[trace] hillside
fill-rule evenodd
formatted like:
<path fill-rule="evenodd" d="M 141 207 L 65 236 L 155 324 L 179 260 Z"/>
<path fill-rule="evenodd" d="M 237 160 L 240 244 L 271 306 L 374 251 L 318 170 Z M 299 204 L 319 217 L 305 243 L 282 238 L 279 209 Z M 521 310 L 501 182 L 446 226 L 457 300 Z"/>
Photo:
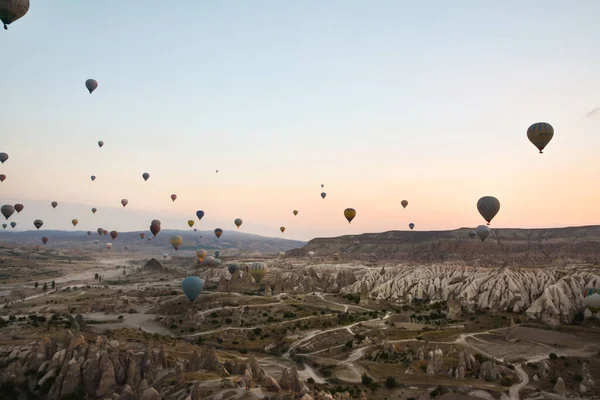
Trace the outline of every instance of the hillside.
<path fill-rule="evenodd" d="M 472 228 L 462 228 L 450 231 L 392 231 L 381 233 L 370 233 L 329 238 L 316 238 L 308 242 L 304 247 L 287 252 L 291 256 L 306 256 L 309 251 L 314 251 L 316 256 L 330 256 L 335 253 L 339 253 L 341 259 L 367 261 L 390 260 L 420 262 L 464 261 L 472 265 L 487 266 L 500 266 L 513 265 L 532 266 L 575 261 L 595 263 L 600 259 L 600 226 L 584 226 L 578 227 L 539 229 L 492 229 L 491 235 L 483 243 L 477 238 L 472 238 L 467 234 Z"/>
<path fill-rule="evenodd" d="M 113 241 L 108 235 L 100 236 L 94 231 L 88 236 L 86 231 L 61 231 L 51 230 L 29 231 L 0 231 L 0 243 L 23 244 L 21 245 L 41 244 L 40 237 L 47 236 L 50 240 L 46 246 L 50 248 L 55 247 L 94 247 L 96 239 L 100 243 L 112 242 L 115 250 L 128 245 L 132 251 L 147 249 L 171 249 L 169 241 L 172 235 L 182 235 L 183 243 L 180 248 L 180 252 L 195 251 L 200 247 L 210 250 L 226 249 L 230 251 L 235 250 L 246 252 L 255 252 L 271 254 L 304 246 L 307 242 L 267 237 L 234 231 L 225 231 L 218 240 L 212 231 L 192 231 L 170 230 L 164 229 L 153 240 L 141 239 L 140 232 L 119 232 L 117 239 Z"/>

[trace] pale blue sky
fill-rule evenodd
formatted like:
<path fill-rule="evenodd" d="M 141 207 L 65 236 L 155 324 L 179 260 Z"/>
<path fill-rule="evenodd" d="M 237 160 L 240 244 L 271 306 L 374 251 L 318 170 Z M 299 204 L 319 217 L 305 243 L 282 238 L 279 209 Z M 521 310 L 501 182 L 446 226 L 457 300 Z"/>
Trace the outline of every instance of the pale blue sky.
<path fill-rule="evenodd" d="M 168 228 L 183 228 L 198 208 L 207 212 L 201 229 L 232 228 L 234 217 L 244 218 L 242 229 L 271 236 L 279 235 L 278 227 L 285 224 L 289 238 L 306 239 L 321 236 L 399 229 L 414 221 L 419 229 L 446 229 L 483 223 L 475 207 L 478 197 L 495 194 L 503 205 L 494 222 L 496 226 L 535 227 L 600 223 L 597 156 L 600 116 L 585 119 L 583 114 L 600 105 L 600 1 L 446 1 L 269 0 L 205 1 L 105 0 L 99 1 L 33 0 L 28 14 L 0 33 L 2 117 L 0 148 L 12 157 L 0 169 L 9 176 L 0 186 L 0 203 L 22 202 L 26 205 L 18 227 L 32 228 L 33 218 L 53 218 L 52 209 L 36 205 L 55 200 L 84 209 L 95 206 L 106 211 L 101 219 L 76 215 L 84 231 L 98 226 L 120 230 L 147 229 L 146 219 L 155 217 L 182 222 Z M 545 120 L 555 127 L 555 136 L 542 157 L 525 136 L 528 125 Z M 341 214 L 346 207 L 356 207 L 359 216 L 349 226 Z M 90 96 L 83 85 L 87 78 L 97 79 L 100 87 Z M 69 230 L 70 218 L 43 227 Z M 130 200 L 127 210 L 117 210 L 123 196 Z M 320 200 L 321 182 L 326 184 L 327 200 Z M 405 211 L 398 205 L 405 197 L 410 203 Z M 140 176 L 146 170 L 152 178 L 144 183 Z M 170 204 L 170 193 L 180 195 L 176 203 Z M 139 214 L 122 217 L 131 207 Z M 99 177 L 92 185 L 88 177 L 93 174 Z M 98 150 L 97 140 L 107 143 Z"/>

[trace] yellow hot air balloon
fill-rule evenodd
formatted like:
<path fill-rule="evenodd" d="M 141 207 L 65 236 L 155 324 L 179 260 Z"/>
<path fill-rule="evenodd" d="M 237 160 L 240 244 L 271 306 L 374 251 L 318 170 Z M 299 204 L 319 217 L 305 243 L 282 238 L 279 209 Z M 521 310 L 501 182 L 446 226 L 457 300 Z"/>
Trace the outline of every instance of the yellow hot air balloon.
<path fill-rule="evenodd" d="M 283 234 L 286 229 L 284 226 L 283 226 L 282 227 L 281 225 L 280 230 Z"/>
<path fill-rule="evenodd" d="M 193 226 L 195 222 L 192 220 L 188 220 L 187 222 L 190 228 L 193 227 Z"/>
<path fill-rule="evenodd" d="M 527 136 L 531 143 L 535 145 L 538 149 L 540 154 L 543 154 L 543 150 L 552 139 L 554 134 L 554 129 L 550 124 L 543 122 L 539 122 L 530 126 L 527 131 Z"/>
<path fill-rule="evenodd" d="M 351 208 L 348 208 L 344 210 L 344 215 L 346 219 L 347 219 L 349 223 L 355 218 L 356 214 L 356 213 L 355 209 Z"/>
<path fill-rule="evenodd" d="M 298 213 L 298 210 L 294 210 L 293 213 L 296 217 Z"/>
<path fill-rule="evenodd" d="M 72 221 L 71 221 L 74 227 L 78 224 L 79 220 L 78 222 L 78 219 L 72 219 Z"/>
<path fill-rule="evenodd" d="M 267 274 L 268 270 L 268 269 L 267 265 L 263 262 L 254 262 L 249 265 L 250 275 L 257 281 L 255 282 L 260 282 L 265 275 Z"/>
<path fill-rule="evenodd" d="M 196 255 L 200 263 L 201 262 L 202 262 L 206 256 L 207 255 L 207 251 L 205 249 L 201 249 L 197 251 L 196 250 Z"/>
<path fill-rule="evenodd" d="M 177 250 L 178 250 L 181 245 L 183 241 L 183 239 L 182 237 L 178 235 L 175 235 L 171 237 L 170 242 L 174 249 Z"/>

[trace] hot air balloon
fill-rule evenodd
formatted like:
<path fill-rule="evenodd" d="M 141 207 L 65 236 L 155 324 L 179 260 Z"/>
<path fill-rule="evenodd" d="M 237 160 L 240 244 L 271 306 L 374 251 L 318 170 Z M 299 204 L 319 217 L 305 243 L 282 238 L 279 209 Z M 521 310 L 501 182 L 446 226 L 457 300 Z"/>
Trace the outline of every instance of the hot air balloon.
<path fill-rule="evenodd" d="M 149 173 L 146 172 L 142 174 L 142 176 L 145 182 L 146 181 L 148 180 L 150 176 Z"/>
<path fill-rule="evenodd" d="M 216 170 L 216 174 L 217 173 L 220 171 Z"/>
<path fill-rule="evenodd" d="M 402 199 L 401 204 L 403 207 L 404 208 L 406 208 L 408 204 L 408 201 L 407 200 L 403 200 Z"/>
<path fill-rule="evenodd" d="M 173 194 L 169 197 L 171 198 L 173 202 L 177 199 L 177 195 L 175 194 Z"/>
<path fill-rule="evenodd" d="M 200 263 L 201 262 L 202 262 L 206 256 L 207 255 L 207 251 L 205 249 L 201 249 L 196 251 L 196 255 Z"/>
<path fill-rule="evenodd" d="M 491 231 L 489 226 L 485 225 L 481 225 L 477 227 L 475 231 L 477 235 L 481 240 L 483 242 L 489 236 L 490 232 Z"/>
<path fill-rule="evenodd" d="M 204 266 L 212 267 L 216 265 L 216 261 L 215 257 L 211 256 L 206 256 L 203 261 L 201 265 Z"/>
<path fill-rule="evenodd" d="M 33 222 L 35 223 L 33 223 L 36 228 L 37 229 L 39 230 L 43 225 L 43 221 L 39 219 L 38 219 Z"/>
<path fill-rule="evenodd" d="M 24 205 L 19 203 L 20 204 L 16 204 L 15 203 L 14 208 L 17 213 L 19 213 L 24 209 Z"/>
<path fill-rule="evenodd" d="M 267 265 L 263 262 L 254 262 L 249 265 L 250 275 L 257 281 L 255 282 L 260 282 L 265 275 L 267 274 L 268 270 L 268 269 Z"/>
<path fill-rule="evenodd" d="M 10 205 L 3 205 L 0 209 L 0 211 L 2 214 L 7 220 L 14 214 L 15 210 L 14 206 Z"/>
<path fill-rule="evenodd" d="M 284 226 L 281 226 L 280 229 L 281 233 L 284 233 L 286 229 Z"/>
<path fill-rule="evenodd" d="M 187 222 L 189 227 L 191 227 L 189 228 L 193 227 L 194 223 L 194 221 L 192 220 L 188 220 Z"/>
<path fill-rule="evenodd" d="M 96 177 L 97 176 L 93 175 L 90 177 L 92 181 L 95 181 Z"/>
<path fill-rule="evenodd" d="M 7 30 L 9 25 L 17 20 L 21 18 L 28 12 L 29 8 L 29 0 L 4 0 L 0 5 L 0 20 L 4 25 L 4 29 Z"/>
<path fill-rule="evenodd" d="M 323 200 L 326 196 L 326 193 L 324 192 L 323 193 L 322 191 L 321 196 Z"/>
<path fill-rule="evenodd" d="M 324 186 L 324 184 L 321 184 L 322 189 Z"/>
<path fill-rule="evenodd" d="M 98 228 L 97 231 L 98 235 L 101 236 L 103 232 L 103 228 Z"/>
<path fill-rule="evenodd" d="M 339 253 L 335 253 L 333 254 L 333 258 L 335 261 L 339 260 L 340 256 L 340 254 Z"/>
<path fill-rule="evenodd" d="M 78 224 L 79 220 L 78 222 L 78 219 L 72 219 L 72 221 L 71 221 L 74 227 Z"/>
<path fill-rule="evenodd" d="M 0 174 L 0 182 L 4 182 L 5 178 L 6 180 L 6 175 L 4 174 Z"/>
<path fill-rule="evenodd" d="M 2 163 L 2 164 L 7 161 L 9 157 L 7 153 L 1 152 L 0 153 L 0 163 Z"/>
<path fill-rule="evenodd" d="M 165 259 L 166 260 L 168 256 L 168 254 L 167 253 L 163 253 L 162 257 L 163 255 L 163 259 Z"/>
<path fill-rule="evenodd" d="M 471 238 L 474 238 L 476 236 L 476 232 L 472 230 L 473 231 L 469 231 L 468 234 Z"/>
<path fill-rule="evenodd" d="M 105 228 L 103 231 L 103 235 L 107 235 L 108 233 L 108 232 Z"/>
<path fill-rule="evenodd" d="M 530 126 L 527 131 L 527 136 L 530 141 L 534 146 L 538 148 L 540 154 L 543 154 L 543 150 L 548 144 L 552 139 L 554 134 L 554 129 L 550 124 L 543 122 L 539 122 Z"/>
<path fill-rule="evenodd" d="M 356 215 L 356 211 L 352 208 L 348 208 L 344 210 L 344 215 L 346 219 L 347 219 L 350 224 L 353 219 L 354 219 Z"/>
<path fill-rule="evenodd" d="M 200 210 L 199 209 L 196 213 L 197 218 L 200 220 L 202 219 L 205 214 L 204 211 Z"/>
<path fill-rule="evenodd" d="M 223 231 L 222 229 L 218 228 L 214 230 L 214 233 L 217 238 L 220 238 L 221 234 L 222 236 Z"/>
<path fill-rule="evenodd" d="M 415 225 L 414 223 L 409 223 L 409 227 L 412 231 L 414 229 Z"/>
<path fill-rule="evenodd" d="M 242 219 L 238 218 L 237 217 L 234 221 L 234 223 L 238 229 L 239 229 L 239 228 L 242 224 L 243 223 Z"/>
<path fill-rule="evenodd" d="M 156 220 L 153 220 L 150 226 L 150 230 L 154 236 L 157 236 L 161 229 L 160 221 Z"/>
<path fill-rule="evenodd" d="M 231 275 L 234 275 L 239 269 L 239 264 L 235 263 L 231 263 L 227 265 L 228 271 Z"/>
<path fill-rule="evenodd" d="M 121 203 L 123 206 L 124 207 L 126 207 L 127 203 L 128 205 L 128 201 L 127 199 L 123 199 L 122 198 Z"/>
<path fill-rule="evenodd" d="M 108 250 L 110 250 L 112 247 L 112 243 L 109 242 L 108 241 L 105 245 Z"/>
<path fill-rule="evenodd" d="M 59 204 L 55 201 L 53 201 L 52 203 L 51 201 L 51 206 L 55 209 L 58 205 Z"/>
<path fill-rule="evenodd" d="M 98 143 L 97 143 L 100 148 L 102 148 L 104 144 L 104 142 L 102 141 L 98 141 Z"/>
<path fill-rule="evenodd" d="M 294 210 L 293 213 L 296 217 L 298 213 L 298 210 Z"/>
<path fill-rule="evenodd" d="M 5 223 L 2 224 L 3 229 L 6 229 L 8 225 Z"/>
<path fill-rule="evenodd" d="M 10 223 L 10 226 L 14 229 L 17 225 L 17 223 L 13 221 L 13 222 Z"/>
<path fill-rule="evenodd" d="M 90 236 L 91 236 L 92 232 L 91 231 L 87 231 L 87 235 Z"/>
<path fill-rule="evenodd" d="M 311 259 L 314 255 L 316 253 L 313 251 L 309 251 L 308 254 Z"/>
<path fill-rule="evenodd" d="M 145 238 L 145 233 L 140 233 L 140 238 L 143 239 Z"/>
<path fill-rule="evenodd" d="M 118 232 L 114 230 L 110 232 L 110 235 L 113 240 L 117 238 L 118 234 Z"/>
<path fill-rule="evenodd" d="M 171 237 L 170 242 L 174 249 L 177 251 L 180 247 L 183 241 L 183 239 L 182 237 L 178 235 L 175 235 Z"/>
<path fill-rule="evenodd" d="M 159 226 L 161 225 L 161 221 L 157 219 L 155 219 L 151 221 L 151 224 L 158 224 Z"/>
<path fill-rule="evenodd" d="M 42 238 L 41 240 L 44 245 L 48 242 L 49 238 L 48 240 L 48 237 L 42 237 Z"/>
<path fill-rule="evenodd" d="M 489 225 L 491 221 L 496 215 L 499 211 L 500 207 L 500 203 L 498 199 L 492 196 L 484 196 L 478 200 L 477 204 L 477 208 L 481 216 L 487 221 L 487 225 Z"/>
<path fill-rule="evenodd" d="M 94 215 L 97 211 L 97 208 L 92 208 L 91 210 Z"/>
<path fill-rule="evenodd" d="M 600 312 L 600 289 L 596 288 L 586 288 L 584 290 L 582 303 L 594 314 Z"/>
<path fill-rule="evenodd" d="M 92 79 L 88 79 L 85 81 L 85 85 L 88 90 L 90 94 L 98 87 L 98 83 L 96 80 Z"/>
<path fill-rule="evenodd" d="M 220 257 L 221 253 L 220 250 L 215 250 L 214 254 L 216 258 Z"/>
<path fill-rule="evenodd" d="M 279 257 L 281 258 L 285 257 L 286 253 L 282 251 L 279 252 Z"/>
<path fill-rule="evenodd" d="M 197 232 L 197 228 L 194 228 L 194 232 Z M 202 239 L 202 236 L 201 237 Z"/>
<path fill-rule="evenodd" d="M 182 289 L 187 298 L 192 302 L 199 296 L 203 288 L 204 284 L 203 280 L 196 276 L 189 276 L 182 281 Z"/>

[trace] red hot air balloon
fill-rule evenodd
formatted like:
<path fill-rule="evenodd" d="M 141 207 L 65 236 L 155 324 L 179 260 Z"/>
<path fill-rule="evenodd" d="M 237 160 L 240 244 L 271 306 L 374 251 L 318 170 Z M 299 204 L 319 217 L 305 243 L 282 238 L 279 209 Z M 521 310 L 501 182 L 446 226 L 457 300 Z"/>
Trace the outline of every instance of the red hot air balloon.
<path fill-rule="evenodd" d="M 171 198 L 173 202 L 177 199 L 177 195 L 175 194 L 173 194 L 169 197 Z"/>
<path fill-rule="evenodd" d="M 161 229 L 161 227 L 160 223 L 157 223 L 155 222 L 150 225 L 150 230 L 154 236 L 157 236 Z"/>
<path fill-rule="evenodd" d="M 140 238 L 143 239 L 145 238 L 145 233 L 140 233 Z"/>
<path fill-rule="evenodd" d="M 42 237 L 42 239 L 41 239 L 44 245 L 48 242 L 48 237 Z"/>
<path fill-rule="evenodd" d="M 103 235 L 107 235 L 108 233 L 108 231 L 107 230 L 103 230 Z"/>
<path fill-rule="evenodd" d="M 128 204 L 128 200 L 127 199 L 123 199 L 122 198 L 121 203 L 123 206 L 124 207 Z"/>
<path fill-rule="evenodd" d="M 24 209 L 24 205 L 22 204 L 15 204 L 14 207 L 17 213 L 19 213 Z"/>
<path fill-rule="evenodd" d="M 4 174 L 0 174 L 0 182 L 2 182 L 6 179 L 6 175 Z"/>
<path fill-rule="evenodd" d="M 118 232 L 114 230 L 110 232 L 110 235 L 113 240 L 117 238 L 118 234 Z"/>

